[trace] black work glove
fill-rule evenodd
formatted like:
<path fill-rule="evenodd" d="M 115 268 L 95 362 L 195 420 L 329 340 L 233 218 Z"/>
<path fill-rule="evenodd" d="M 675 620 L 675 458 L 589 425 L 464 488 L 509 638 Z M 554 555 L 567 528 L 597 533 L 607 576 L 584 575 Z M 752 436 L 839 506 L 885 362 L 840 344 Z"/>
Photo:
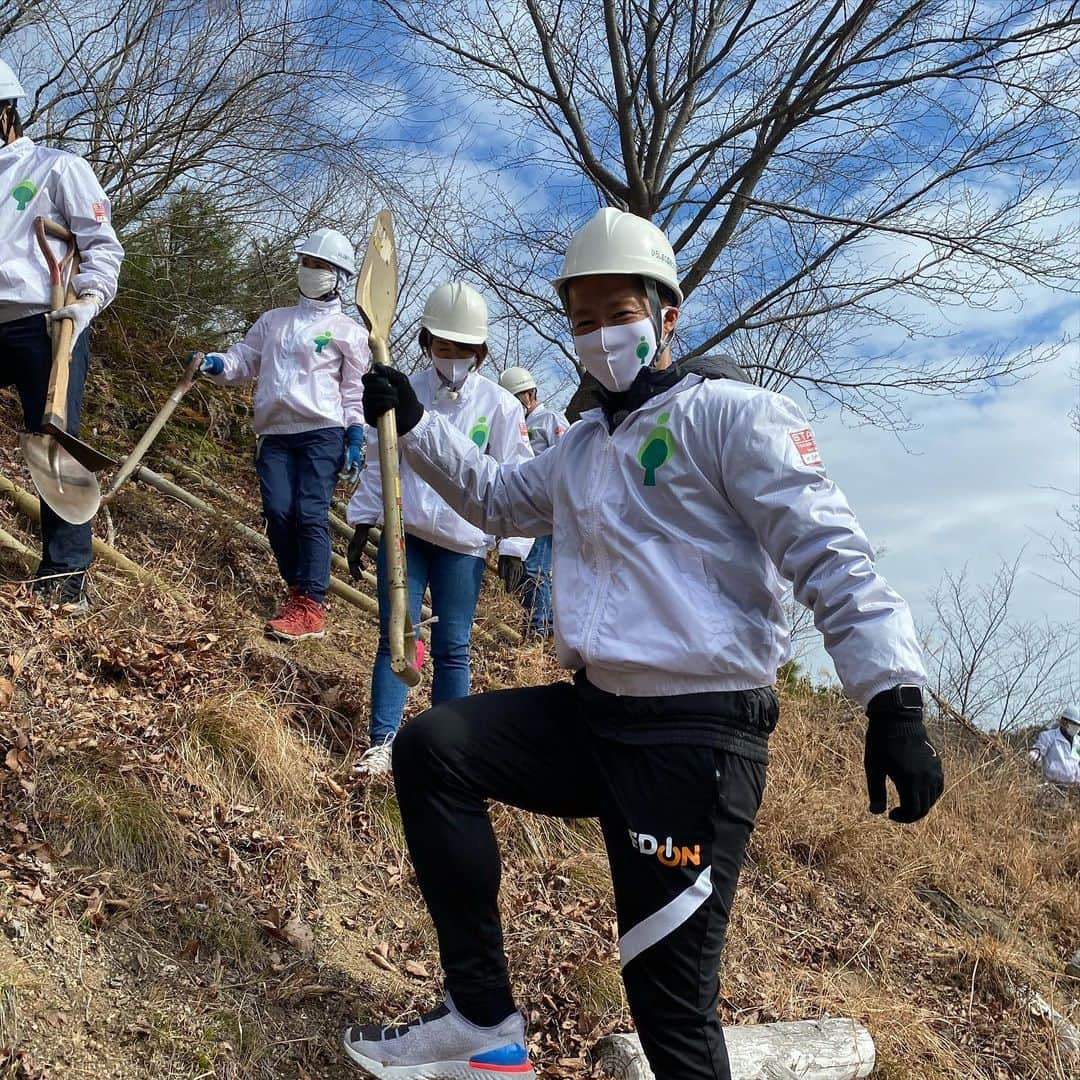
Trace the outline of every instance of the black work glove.
<path fill-rule="evenodd" d="M 374 525 L 367 524 L 359 524 L 355 526 L 354 533 L 349 543 L 347 551 L 347 560 L 350 573 L 354 580 L 360 579 L 362 573 L 365 548 L 369 534 Z"/>
<path fill-rule="evenodd" d="M 883 814 L 887 805 L 886 778 L 891 779 L 901 802 L 889 812 L 890 820 L 908 824 L 923 818 L 943 793 L 944 775 L 940 758 L 928 738 L 921 705 L 902 704 L 898 687 L 878 693 L 867 706 L 869 723 L 866 735 L 864 761 L 871 814 Z"/>
<path fill-rule="evenodd" d="M 522 558 L 506 555 L 500 555 L 498 561 L 498 573 L 507 593 L 513 593 L 520 585 L 524 575 L 524 566 Z"/>
<path fill-rule="evenodd" d="M 425 412 L 417 397 L 407 376 L 403 373 L 387 365 L 377 363 L 362 377 L 363 387 L 363 410 L 366 423 L 377 428 L 378 419 L 388 411 L 394 410 L 398 435 L 403 435 L 415 427 Z"/>

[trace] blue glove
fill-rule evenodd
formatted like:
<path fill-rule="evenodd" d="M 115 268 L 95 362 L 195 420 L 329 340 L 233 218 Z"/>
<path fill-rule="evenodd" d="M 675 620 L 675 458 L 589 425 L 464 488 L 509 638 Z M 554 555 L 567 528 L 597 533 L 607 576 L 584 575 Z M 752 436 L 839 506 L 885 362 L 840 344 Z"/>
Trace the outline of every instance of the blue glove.
<path fill-rule="evenodd" d="M 206 354 L 198 370 L 198 374 L 202 374 L 214 376 L 221 375 L 224 370 L 224 360 L 220 355 L 214 354 Z M 189 364 L 196 353 L 190 353 L 188 359 Z"/>
<path fill-rule="evenodd" d="M 342 471 L 339 478 L 352 492 L 359 482 L 360 476 L 365 464 L 365 436 L 364 425 L 354 424 L 348 427 L 346 433 L 346 450 L 345 467 Z"/>

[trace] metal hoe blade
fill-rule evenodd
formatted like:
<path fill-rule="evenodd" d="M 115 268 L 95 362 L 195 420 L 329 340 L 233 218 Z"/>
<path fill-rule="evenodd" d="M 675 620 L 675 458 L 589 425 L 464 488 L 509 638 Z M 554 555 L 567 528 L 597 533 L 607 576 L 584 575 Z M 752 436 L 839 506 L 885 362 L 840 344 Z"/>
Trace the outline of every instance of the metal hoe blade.
<path fill-rule="evenodd" d="M 20 446 L 27 463 L 33 483 L 41 498 L 57 515 L 71 524 L 80 525 L 91 520 L 99 509 L 101 498 L 99 484 L 95 475 L 71 455 L 51 434 L 21 434 Z"/>

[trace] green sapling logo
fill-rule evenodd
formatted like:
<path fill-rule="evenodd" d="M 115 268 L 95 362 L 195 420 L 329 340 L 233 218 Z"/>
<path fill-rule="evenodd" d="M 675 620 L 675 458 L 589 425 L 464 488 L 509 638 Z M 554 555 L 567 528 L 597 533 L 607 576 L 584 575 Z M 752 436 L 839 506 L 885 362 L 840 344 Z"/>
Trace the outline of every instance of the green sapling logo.
<path fill-rule="evenodd" d="M 469 433 L 469 437 L 480 450 L 484 449 L 487 443 L 489 434 L 489 427 L 487 418 L 481 415 Z"/>
<path fill-rule="evenodd" d="M 656 486 L 656 472 L 675 454 L 676 446 L 674 437 L 668 428 L 664 426 L 669 418 L 670 413 L 662 413 L 658 419 L 658 423 L 649 434 L 638 452 L 638 462 L 644 470 L 644 486 Z"/>
<path fill-rule="evenodd" d="M 15 199 L 17 203 L 17 211 L 24 211 L 30 202 L 36 194 L 38 190 L 37 186 L 30 180 L 23 180 L 11 191 L 11 197 Z"/>
<path fill-rule="evenodd" d="M 644 365 L 648 360 L 652 351 L 650 344 L 646 338 L 642 336 L 636 349 L 635 352 L 639 360 L 640 365 Z"/>
<path fill-rule="evenodd" d="M 332 339 L 332 334 L 326 331 L 324 331 L 314 338 L 315 350 L 317 354 L 321 353 L 325 347 L 331 343 Z"/>

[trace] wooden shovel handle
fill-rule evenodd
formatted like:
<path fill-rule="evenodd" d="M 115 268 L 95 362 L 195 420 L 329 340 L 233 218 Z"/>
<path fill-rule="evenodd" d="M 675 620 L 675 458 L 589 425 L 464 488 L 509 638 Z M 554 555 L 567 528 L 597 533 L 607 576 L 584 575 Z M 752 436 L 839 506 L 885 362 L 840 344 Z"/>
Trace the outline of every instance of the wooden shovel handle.
<path fill-rule="evenodd" d="M 384 527 L 382 541 L 385 546 L 389 589 L 390 609 L 388 636 L 391 671 L 409 687 L 415 687 L 422 679 L 417 664 L 416 636 L 411 621 L 406 570 L 403 520 L 396 421 L 394 413 L 391 409 L 378 419 L 379 457 L 383 499 Z M 388 351 L 385 341 L 371 336 L 370 341 L 373 359 L 381 363 L 388 363 Z"/>
<path fill-rule="evenodd" d="M 61 225 L 42 216 L 35 220 L 35 230 L 39 244 L 49 265 L 51 290 L 51 311 L 75 302 L 77 298 L 70 283 L 79 269 L 79 257 L 73 234 Z M 67 433 L 68 401 L 71 356 L 74 343 L 74 320 L 65 319 L 49 327 L 53 348 L 52 366 L 41 429 Z M 47 241 L 49 235 L 69 244 L 67 255 L 58 260 Z"/>

